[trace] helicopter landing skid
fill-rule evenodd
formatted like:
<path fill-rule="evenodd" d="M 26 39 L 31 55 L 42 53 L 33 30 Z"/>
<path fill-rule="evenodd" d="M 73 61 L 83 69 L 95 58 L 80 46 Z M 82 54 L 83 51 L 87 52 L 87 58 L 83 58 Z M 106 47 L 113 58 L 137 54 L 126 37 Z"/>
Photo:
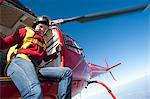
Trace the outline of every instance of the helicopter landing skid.
<path fill-rule="evenodd" d="M 113 99 L 117 99 L 115 95 L 114 95 L 107 85 L 102 82 L 98 81 L 88 81 L 87 84 L 87 86 L 90 84 L 95 83 L 102 85 L 104 87 L 105 87 L 106 90 L 107 88 L 108 93 L 111 95 Z M 87 88 L 87 87 L 86 87 L 86 88 Z"/>

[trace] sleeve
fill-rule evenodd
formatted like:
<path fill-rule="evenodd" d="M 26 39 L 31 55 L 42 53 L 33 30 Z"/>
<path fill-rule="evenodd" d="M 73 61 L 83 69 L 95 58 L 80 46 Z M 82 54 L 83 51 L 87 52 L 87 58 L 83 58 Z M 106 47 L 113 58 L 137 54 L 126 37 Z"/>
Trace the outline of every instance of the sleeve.
<path fill-rule="evenodd" d="M 7 37 L 8 38 L 2 38 L 0 35 L 0 49 L 3 50 L 8 48 L 18 43 L 22 42 L 22 41 L 26 34 L 26 29 L 22 28 L 23 29 L 20 29 L 13 34 Z"/>

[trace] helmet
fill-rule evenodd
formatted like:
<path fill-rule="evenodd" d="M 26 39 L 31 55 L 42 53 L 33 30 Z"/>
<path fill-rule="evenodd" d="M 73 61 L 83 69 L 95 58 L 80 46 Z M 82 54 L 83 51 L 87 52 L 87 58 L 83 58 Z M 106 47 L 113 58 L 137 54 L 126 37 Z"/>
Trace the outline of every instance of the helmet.
<path fill-rule="evenodd" d="M 35 22 L 38 24 L 41 23 L 46 25 L 49 26 L 49 17 L 45 16 L 40 16 L 39 18 L 38 16 Z"/>
<path fill-rule="evenodd" d="M 46 16 L 41 16 L 37 17 L 37 18 L 34 22 L 32 27 L 35 28 L 37 24 L 38 25 L 40 23 L 44 24 L 48 26 L 49 26 L 49 22 L 50 18 Z"/>

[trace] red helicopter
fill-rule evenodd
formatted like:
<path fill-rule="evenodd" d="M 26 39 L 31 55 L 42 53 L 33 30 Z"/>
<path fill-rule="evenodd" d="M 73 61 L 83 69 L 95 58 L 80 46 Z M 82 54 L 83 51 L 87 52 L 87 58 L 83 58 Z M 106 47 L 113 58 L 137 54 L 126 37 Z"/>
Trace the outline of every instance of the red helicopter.
<path fill-rule="evenodd" d="M 64 33 L 58 28 L 58 24 L 62 24 L 68 22 L 74 21 L 85 22 L 100 19 L 106 18 L 118 15 L 135 12 L 137 11 L 141 11 L 147 8 L 147 5 L 143 5 L 141 6 L 134 7 L 132 8 L 124 9 L 113 11 L 101 13 L 92 14 L 84 16 L 79 16 L 65 19 L 49 20 L 52 24 L 51 28 L 47 31 L 46 36 L 47 43 L 48 47 L 47 52 L 50 54 L 52 54 L 58 50 L 62 51 L 61 52 L 57 58 L 49 61 L 45 63 L 46 62 L 42 62 L 41 67 L 44 66 L 59 66 L 63 67 L 66 66 L 70 67 L 73 71 L 72 97 L 73 96 L 74 96 L 81 92 L 82 89 L 88 86 L 88 84 L 95 83 L 101 84 L 101 85 L 105 87 L 113 98 L 114 99 L 116 99 L 115 95 L 114 95 L 108 87 L 102 82 L 95 81 L 91 81 L 91 79 L 95 77 L 104 73 L 110 72 L 111 75 L 115 81 L 115 79 L 110 70 L 115 67 L 121 64 L 122 63 L 118 63 L 110 68 L 105 58 L 106 66 L 106 67 L 101 66 L 93 64 L 89 62 L 85 61 L 83 51 L 83 49 L 78 46 L 75 40 L 65 33 Z M 32 11 L 25 7 L 17 0 L 0 0 L 0 7 L 1 11 L 0 18 L 1 19 L 0 24 L 0 34 L 4 37 L 6 37 L 10 35 L 16 31 L 16 29 L 27 26 L 32 26 L 33 22 L 36 18 L 36 16 Z M 0 98 L 3 99 L 16 99 L 21 98 L 19 92 L 9 77 L 4 76 L 2 72 L 1 74 L 0 81 Z M 54 82 L 47 79 L 40 78 L 43 91 L 43 98 L 46 99 L 57 99 L 57 89 L 58 82 Z M 5 61 L 6 59 L 6 54 L 7 50 L 2 52 L 1 53 L 1 65 L 6 65 Z M 1 71 L 3 71 L 2 68 Z"/>

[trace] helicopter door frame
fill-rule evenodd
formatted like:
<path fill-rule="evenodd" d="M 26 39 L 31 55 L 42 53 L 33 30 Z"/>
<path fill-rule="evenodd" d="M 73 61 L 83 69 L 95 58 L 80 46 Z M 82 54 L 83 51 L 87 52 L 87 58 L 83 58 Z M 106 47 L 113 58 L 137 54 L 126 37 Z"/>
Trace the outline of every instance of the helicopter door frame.
<path fill-rule="evenodd" d="M 61 35 L 61 31 L 57 28 L 59 27 L 53 26 L 51 27 L 50 28 L 47 32 L 45 37 L 47 44 L 47 50 L 46 50 L 48 55 L 50 55 L 56 52 L 58 51 L 56 50 L 58 46 L 62 45 L 62 40 L 63 42 Z M 59 67 L 63 66 L 62 63 L 62 55 L 60 54 L 58 54 L 58 57 L 56 59 L 52 60 L 50 60 L 46 62 L 43 61 L 41 65 L 42 66 L 47 67 L 51 66 L 49 67 Z"/>
<path fill-rule="evenodd" d="M 6 1 L 4 0 L 0 2 L 1 15 L 0 18 L 2 20 L 0 24 L 0 33 L 1 35 L 5 35 L 5 37 L 6 37 L 12 34 L 19 28 L 27 26 L 32 26 L 30 25 L 34 23 L 33 22 L 36 18 L 36 16 L 31 11 L 24 7 L 19 5 L 20 4 L 15 3 L 12 1 Z M 10 77 L 4 76 L 2 73 L 0 77 L 0 82 L 3 81 L 11 81 Z M 8 52 L 6 51 L 8 50 L 5 50 L 1 52 L 5 53 Z M 11 13 L 11 17 L 10 15 Z"/>

